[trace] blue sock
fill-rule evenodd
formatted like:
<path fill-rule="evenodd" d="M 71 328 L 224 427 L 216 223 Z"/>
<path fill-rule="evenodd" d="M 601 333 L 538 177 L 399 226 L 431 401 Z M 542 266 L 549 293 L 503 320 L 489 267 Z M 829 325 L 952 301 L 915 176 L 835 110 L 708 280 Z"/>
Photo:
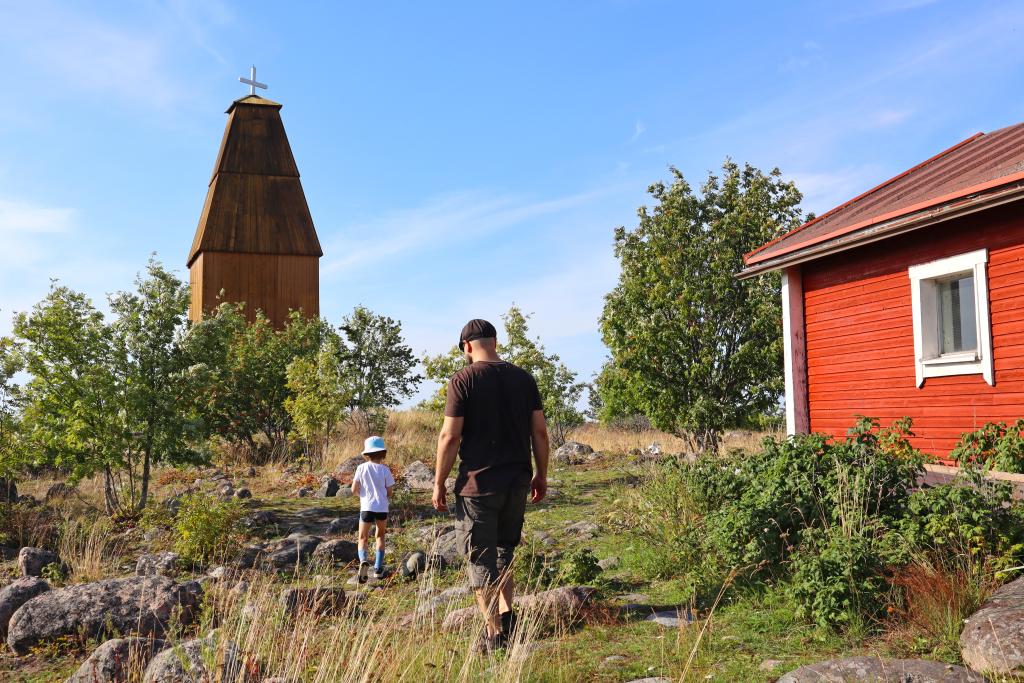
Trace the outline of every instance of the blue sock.
<path fill-rule="evenodd" d="M 367 561 L 367 552 L 365 548 L 360 548 L 357 550 L 359 562 L 363 563 Z"/>
<path fill-rule="evenodd" d="M 379 570 L 383 568 L 384 556 L 384 550 L 377 550 L 375 558 L 375 569 Z"/>

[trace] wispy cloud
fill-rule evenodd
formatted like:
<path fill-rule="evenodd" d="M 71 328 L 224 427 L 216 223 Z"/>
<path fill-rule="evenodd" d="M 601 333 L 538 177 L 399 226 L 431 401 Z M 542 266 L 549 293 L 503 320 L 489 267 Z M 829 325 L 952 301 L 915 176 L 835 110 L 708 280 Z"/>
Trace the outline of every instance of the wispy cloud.
<path fill-rule="evenodd" d="M 359 272 L 383 261 L 416 250 L 435 248 L 501 231 L 535 219 L 584 205 L 601 197 L 620 186 L 593 190 L 551 199 L 531 201 L 508 196 L 491 196 L 470 192 L 456 193 L 432 200 L 419 207 L 392 211 L 371 222 L 341 227 L 339 233 L 348 236 L 334 240 L 325 248 L 325 262 L 321 270 L 324 275 Z"/>
<path fill-rule="evenodd" d="M 820 214 L 833 208 L 885 180 L 885 171 L 876 165 L 864 165 L 833 170 L 801 171 L 786 173 L 787 177 L 794 182 L 804 195 L 803 206 L 807 210 Z"/>
<path fill-rule="evenodd" d="M 641 121 L 637 120 L 634 127 L 634 132 L 630 139 L 631 143 L 636 141 L 646 132 L 646 128 L 645 124 Z"/>
<path fill-rule="evenodd" d="M 0 198 L 0 239 L 4 245 L 0 252 L 0 267 L 11 270 L 20 270 L 32 267 L 46 257 L 48 245 L 52 244 L 54 234 L 68 233 L 74 226 L 76 212 L 72 209 L 41 206 L 23 201 Z"/>

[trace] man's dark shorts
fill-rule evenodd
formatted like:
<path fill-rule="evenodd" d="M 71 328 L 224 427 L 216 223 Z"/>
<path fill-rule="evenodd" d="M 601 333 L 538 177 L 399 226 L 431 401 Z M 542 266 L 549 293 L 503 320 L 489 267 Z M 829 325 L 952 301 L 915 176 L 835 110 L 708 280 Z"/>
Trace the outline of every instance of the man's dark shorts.
<path fill-rule="evenodd" d="M 467 560 L 471 588 L 480 588 L 497 583 L 500 575 L 511 563 L 515 548 L 520 542 L 529 487 L 516 487 L 503 492 L 488 495 L 465 497 L 456 495 L 456 534 L 459 550 Z"/>

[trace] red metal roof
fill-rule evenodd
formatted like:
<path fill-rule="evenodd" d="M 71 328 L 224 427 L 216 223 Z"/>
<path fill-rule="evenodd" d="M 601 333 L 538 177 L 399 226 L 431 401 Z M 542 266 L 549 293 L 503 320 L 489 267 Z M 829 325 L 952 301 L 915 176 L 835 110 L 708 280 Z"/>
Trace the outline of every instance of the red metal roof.
<path fill-rule="evenodd" d="M 745 255 L 744 260 L 748 269 L 785 255 L 792 256 L 813 245 L 820 245 L 856 231 L 869 229 L 878 224 L 922 211 L 1009 183 L 1024 180 L 1024 122 L 988 133 L 978 133 L 902 173 Z"/>

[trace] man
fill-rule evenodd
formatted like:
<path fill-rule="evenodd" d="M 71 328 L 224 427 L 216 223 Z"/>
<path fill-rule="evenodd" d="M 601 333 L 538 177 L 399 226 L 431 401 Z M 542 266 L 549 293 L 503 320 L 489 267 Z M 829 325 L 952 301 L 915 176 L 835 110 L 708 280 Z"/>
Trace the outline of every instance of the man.
<path fill-rule="evenodd" d="M 515 623 L 512 608 L 514 586 L 508 569 L 521 536 L 528 493 L 533 504 L 541 501 L 546 494 L 549 445 L 546 422 L 536 381 L 527 371 L 501 360 L 496 353 L 496 331 L 492 323 L 474 318 L 462 330 L 459 345 L 469 363 L 449 380 L 444 422 L 438 439 L 433 504 L 438 511 L 448 511 L 445 482 L 458 454 L 461 459 L 454 489 L 456 496 L 457 542 L 466 558 L 471 586 L 486 624 L 478 648 L 486 652 L 505 646 Z M 537 468 L 534 475 L 531 465 L 531 450 Z"/>

